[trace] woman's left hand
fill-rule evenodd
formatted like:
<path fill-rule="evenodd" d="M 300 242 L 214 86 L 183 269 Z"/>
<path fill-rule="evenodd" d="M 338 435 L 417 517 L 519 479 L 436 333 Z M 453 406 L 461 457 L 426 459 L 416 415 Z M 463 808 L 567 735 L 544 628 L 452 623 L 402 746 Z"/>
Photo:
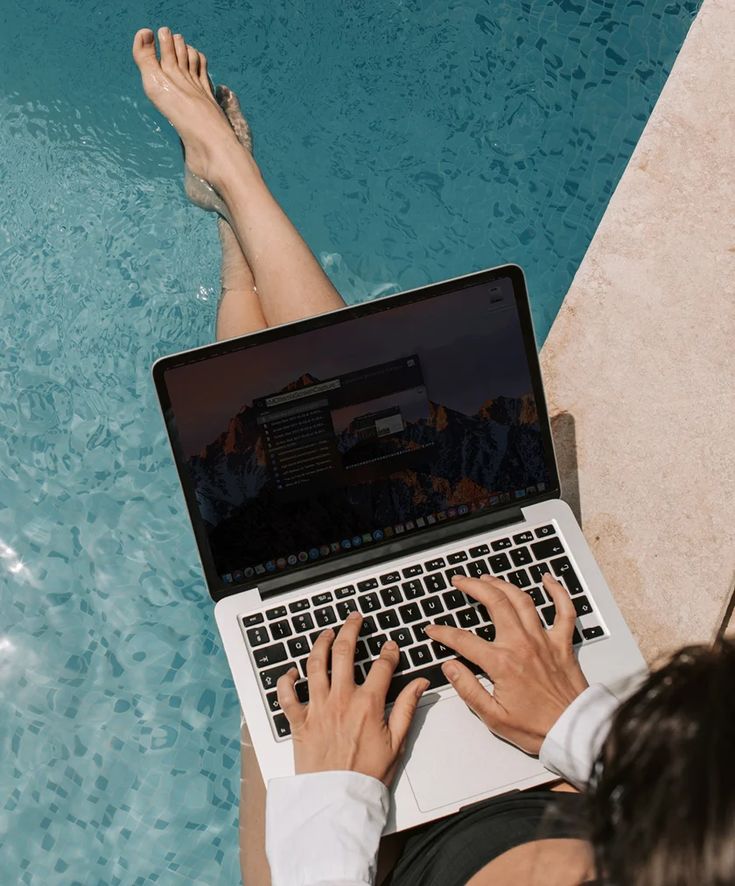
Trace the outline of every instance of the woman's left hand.
<path fill-rule="evenodd" d="M 299 703 L 294 686 L 299 676 L 295 667 L 279 679 L 277 686 L 279 703 L 291 726 L 296 774 L 338 770 L 356 771 L 373 777 L 389 785 L 393 778 L 419 699 L 429 685 L 427 680 L 419 678 L 407 685 L 398 696 L 387 719 L 385 712 L 387 692 L 400 655 L 397 645 L 393 640 L 385 644 L 371 666 L 364 684 L 357 686 L 354 681 L 354 660 L 355 648 L 362 622 L 362 615 L 353 611 L 336 634 L 329 628 L 317 638 L 307 661 L 309 704 Z M 331 647 L 331 681 L 327 668 Z"/>

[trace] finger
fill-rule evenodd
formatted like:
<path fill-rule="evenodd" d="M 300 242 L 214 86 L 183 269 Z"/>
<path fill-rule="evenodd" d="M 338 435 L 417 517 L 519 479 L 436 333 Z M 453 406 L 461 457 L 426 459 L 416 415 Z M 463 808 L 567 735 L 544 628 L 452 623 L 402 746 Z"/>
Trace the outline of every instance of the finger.
<path fill-rule="evenodd" d="M 398 752 L 403 746 L 405 741 L 419 701 L 424 692 L 429 688 L 430 682 L 424 678 L 419 678 L 408 684 L 399 694 L 394 704 L 388 719 L 388 727 L 393 748 Z"/>
<path fill-rule="evenodd" d="M 400 656 L 398 645 L 392 640 L 385 643 L 381 648 L 379 656 L 372 663 L 364 683 L 364 689 L 379 698 L 381 705 L 385 707 L 387 693 Z"/>
<path fill-rule="evenodd" d="M 491 730 L 495 731 L 503 724 L 503 709 L 495 699 L 479 682 L 469 669 L 458 661 L 449 661 L 442 664 L 442 669 L 446 676 L 457 693 L 472 711 L 476 713 Z"/>
<path fill-rule="evenodd" d="M 188 70 L 188 55 L 185 41 L 182 34 L 174 34 L 173 37 L 174 50 L 179 68 L 183 70 Z"/>
<path fill-rule="evenodd" d="M 495 650 L 492 644 L 467 630 L 443 625 L 430 624 L 424 628 L 425 632 L 431 639 L 443 644 L 456 652 L 460 655 L 481 666 L 484 670 L 492 669 Z"/>
<path fill-rule="evenodd" d="M 567 591 L 561 583 L 547 573 L 543 577 L 543 586 L 549 594 L 556 609 L 554 623 L 548 633 L 549 638 L 560 652 L 572 654 L 572 640 L 577 617 L 575 607 Z"/>
<path fill-rule="evenodd" d="M 340 628 L 332 648 L 332 687 L 340 691 L 354 687 L 354 658 L 356 643 L 362 623 L 362 615 L 358 612 L 351 612 L 346 620 Z"/>
<path fill-rule="evenodd" d="M 296 667 L 294 666 L 285 674 L 280 677 L 277 682 L 277 696 L 279 704 L 283 712 L 286 716 L 292 728 L 298 726 L 304 719 L 306 715 L 306 706 L 299 701 L 294 687 L 299 675 Z"/>
<path fill-rule="evenodd" d="M 540 638 L 544 630 L 532 599 L 529 595 L 513 584 L 491 576 L 483 576 L 481 580 L 485 583 L 495 588 L 505 596 L 515 613 L 517 622 L 523 629 L 524 633 Z"/>
<path fill-rule="evenodd" d="M 327 668 L 330 648 L 334 640 L 334 633 L 333 629 L 327 629 L 318 637 L 307 659 L 307 676 L 310 702 L 319 702 L 324 701 L 329 693 L 330 686 Z"/>
<path fill-rule="evenodd" d="M 505 635 L 517 633 L 519 628 L 519 622 L 517 614 L 506 594 L 504 594 L 498 585 L 506 584 L 488 576 L 478 579 L 458 575 L 453 577 L 452 582 L 459 590 L 482 603 L 487 609 L 498 630 Z"/>

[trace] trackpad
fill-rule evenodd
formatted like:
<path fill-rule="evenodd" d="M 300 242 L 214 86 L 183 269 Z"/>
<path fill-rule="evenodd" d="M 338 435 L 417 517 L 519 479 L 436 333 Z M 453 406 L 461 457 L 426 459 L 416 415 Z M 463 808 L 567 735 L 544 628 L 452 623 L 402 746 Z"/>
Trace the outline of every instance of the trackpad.
<path fill-rule="evenodd" d="M 546 772 L 537 759 L 528 756 L 512 746 L 495 738 L 481 721 L 471 713 L 459 697 L 455 696 L 418 708 L 407 750 L 406 773 L 420 810 L 424 812 L 491 793 L 500 793 L 522 780 Z"/>

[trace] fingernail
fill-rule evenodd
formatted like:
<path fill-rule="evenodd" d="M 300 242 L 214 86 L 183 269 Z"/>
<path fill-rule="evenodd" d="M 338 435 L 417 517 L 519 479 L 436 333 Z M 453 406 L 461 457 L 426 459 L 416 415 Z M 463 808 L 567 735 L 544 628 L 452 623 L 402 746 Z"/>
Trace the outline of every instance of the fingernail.
<path fill-rule="evenodd" d="M 348 620 L 353 620 L 353 621 L 361 617 L 360 613 L 356 611 L 352 611 L 348 616 Z"/>
<path fill-rule="evenodd" d="M 322 636 L 327 635 L 332 635 L 334 632 L 332 628 L 327 628 L 322 632 Z"/>
<path fill-rule="evenodd" d="M 450 681 L 453 681 L 457 679 L 459 675 L 459 671 L 455 665 L 451 663 L 446 663 L 448 664 L 443 665 L 443 670 L 445 674 Z"/>
<path fill-rule="evenodd" d="M 388 651 L 393 651 L 397 649 L 397 644 L 394 640 L 389 640 L 384 644 L 383 648 L 390 650 Z"/>
<path fill-rule="evenodd" d="M 434 630 L 435 626 L 436 625 L 428 625 L 424 627 L 424 632 L 430 635 L 433 630 Z"/>
<path fill-rule="evenodd" d="M 423 679 L 418 685 L 416 689 L 416 696 L 419 697 L 429 688 L 430 684 L 429 680 Z"/>

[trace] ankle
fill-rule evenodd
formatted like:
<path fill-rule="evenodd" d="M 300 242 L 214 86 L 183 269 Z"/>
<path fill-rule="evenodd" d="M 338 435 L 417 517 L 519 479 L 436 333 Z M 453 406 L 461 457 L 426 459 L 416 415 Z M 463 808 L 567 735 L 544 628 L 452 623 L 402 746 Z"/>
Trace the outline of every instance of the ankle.
<path fill-rule="evenodd" d="M 212 171 L 210 175 L 209 182 L 222 198 L 227 202 L 230 195 L 237 190 L 238 185 L 247 185 L 256 182 L 262 182 L 262 177 L 256 162 L 250 153 L 242 149 L 236 152 L 228 152 L 214 159 L 211 165 Z"/>

